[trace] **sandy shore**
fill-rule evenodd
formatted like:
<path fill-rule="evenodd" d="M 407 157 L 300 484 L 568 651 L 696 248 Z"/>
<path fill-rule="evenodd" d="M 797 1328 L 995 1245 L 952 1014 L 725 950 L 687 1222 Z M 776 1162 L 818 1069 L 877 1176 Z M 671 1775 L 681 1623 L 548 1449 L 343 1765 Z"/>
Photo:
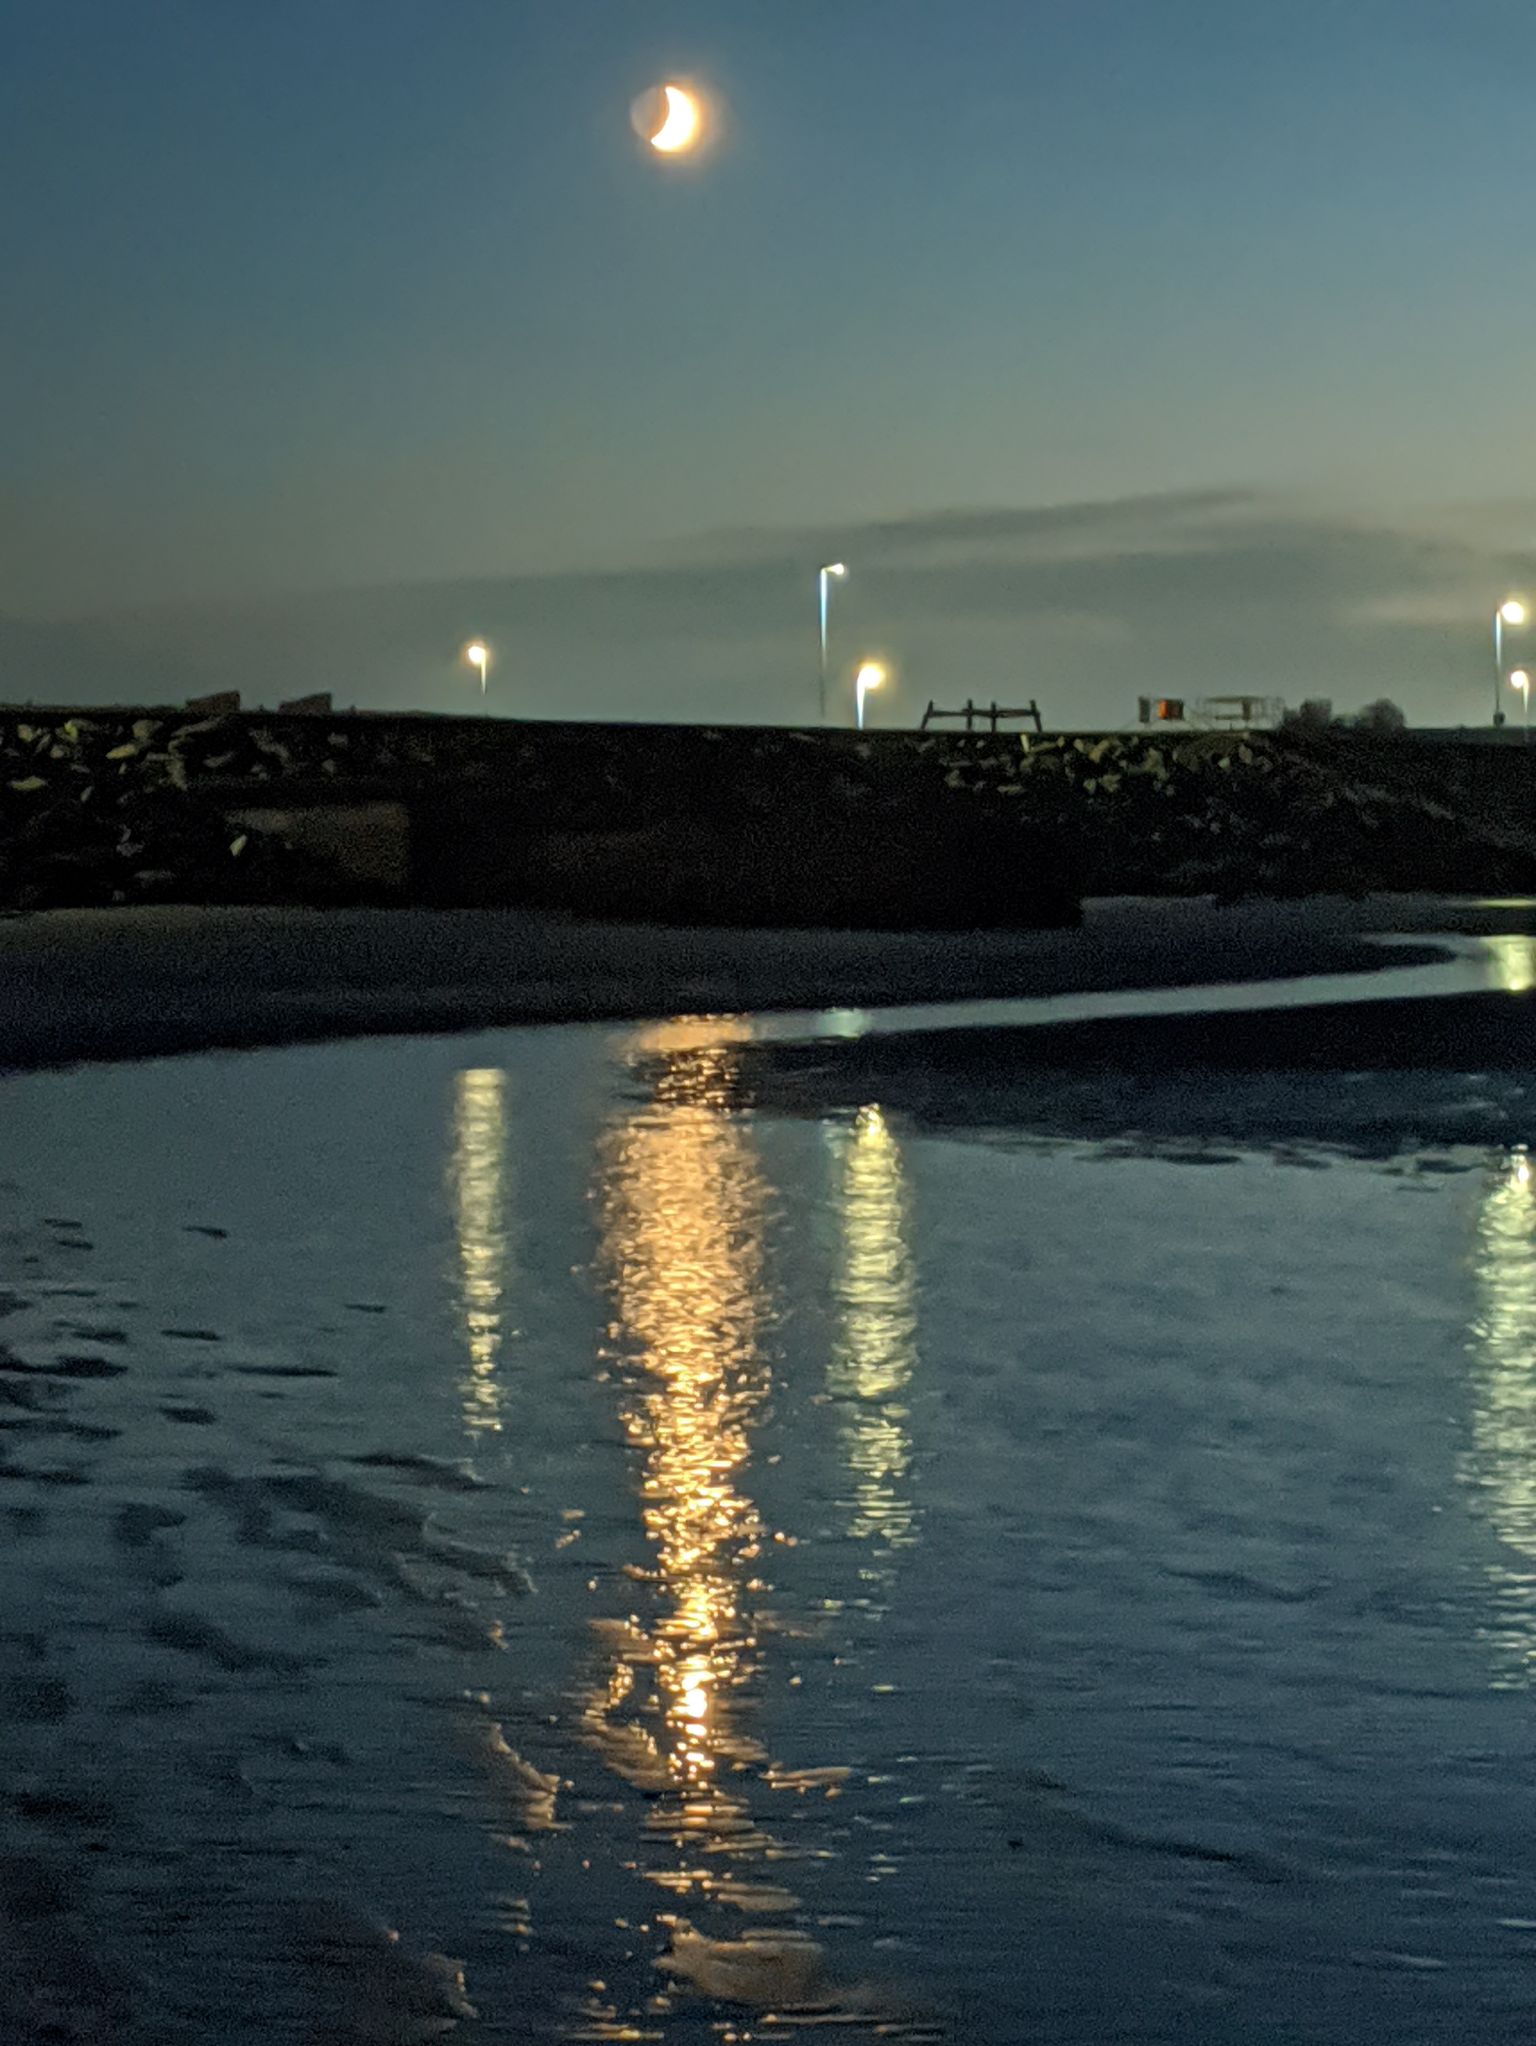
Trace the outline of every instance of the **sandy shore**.
<path fill-rule="evenodd" d="M 1206 985 L 1370 970 L 1436 959 L 1436 933 L 1530 933 L 1536 926 L 1531 903 L 1493 904 L 1428 897 L 1377 897 L 1217 908 L 1206 902 L 1116 899 L 1089 903 L 1081 930 L 1033 933 L 901 934 L 665 930 L 580 923 L 510 911 L 330 911 L 166 908 L 58 912 L 0 920 L 0 1070 L 366 1034 L 466 1030 L 504 1024 L 727 1011 L 886 1005 Z M 1380 948 L 1369 933 L 1418 935 L 1423 946 Z"/>

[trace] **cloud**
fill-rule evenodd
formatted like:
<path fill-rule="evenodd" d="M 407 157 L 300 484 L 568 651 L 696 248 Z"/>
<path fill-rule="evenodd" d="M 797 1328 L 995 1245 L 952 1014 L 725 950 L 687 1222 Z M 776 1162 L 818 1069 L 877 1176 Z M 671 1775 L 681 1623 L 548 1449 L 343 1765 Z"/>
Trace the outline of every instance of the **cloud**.
<path fill-rule="evenodd" d="M 1228 488 L 1159 493 L 1038 507 L 956 507 L 790 533 L 780 528 L 737 529 L 673 544 L 666 555 L 695 561 L 724 560 L 811 564 L 848 556 L 864 563 L 961 549 L 990 555 L 995 549 L 1028 546 L 1050 550 L 1155 529 L 1168 538 L 1185 524 L 1260 502 L 1251 491 Z"/>
<path fill-rule="evenodd" d="M 1363 597 L 1379 597 L 1426 581 L 1451 587 L 1467 582 L 1476 560 L 1459 541 L 1435 541 L 1322 516 L 1298 513 L 1245 516 L 1206 522 L 1123 530 L 1096 547 L 1065 553 L 1021 551 L 1008 561 L 980 560 L 903 564 L 904 603 L 920 608 L 996 612 L 1021 618 L 1040 611 L 1098 611 L 1186 629 L 1205 619 L 1240 614 L 1253 620 L 1280 610 L 1298 616 L 1307 609 L 1336 616 Z"/>
<path fill-rule="evenodd" d="M 1487 718 L 1492 676 L 1485 622 L 1499 593 L 1516 586 L 1532 506 L 1462 507 L 1389 516 L 1233 487 L 1042 507 L 956 507 L 840 527 L 715 534 L 642 565 L 613 571 L 423 582 L 108 615 L 18 650 L 17 628 L 0 629 L 0 694 L 67 693 L 87 701 L 233 687 L 255 702 L 331 687 L 339 700 L 381 707 L 474 708 L 457 650 L 473 634 L 494 642 L 496 707 L 525 715 L 799 721 L 813 714 L 816 689 L 815 566 L 836 554 L 855 571 L 834 598 L 834 687 L 861 652 L 887 654 L 899 678 L 879 706 L 884 719 L 915 718 L 928 698 L 1038 695 L 1054 723 L 1085 726 L 1126 723 L 1139 693 L 1204 694 L 1242 686 L 1290 699 L 1327 694 L 1347 706 L 1389 694 L 1419 721 L 1468 722 Z M 17 689 L 18 658 L 35 686 Z"/>

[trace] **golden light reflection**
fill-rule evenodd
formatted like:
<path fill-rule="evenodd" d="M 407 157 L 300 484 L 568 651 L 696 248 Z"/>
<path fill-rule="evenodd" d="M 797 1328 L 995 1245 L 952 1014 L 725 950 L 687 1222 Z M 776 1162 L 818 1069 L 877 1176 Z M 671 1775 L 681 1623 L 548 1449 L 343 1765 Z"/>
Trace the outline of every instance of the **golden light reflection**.
<path fill-rule="evenodd" d="M 1488 1567 L 1496 1618 L 1484 1634 L 1494 1657 L 1496 1686 L 1527 1687 L 1536 1677 L 1536 1169 L 1523 1148 L 1501 1163 L 1490 1183 L 1479 1216 L 1475 1271 L 1479 1310 L 1472 1329 L 1473 1353 L 1478 1362 L 1472 1420 L 1472 1449 L 1465 1472 L 1478 1510 L 1502 1546 L 1503 1554 Z"/>
<path fill-rule="evenodd" d="M 728 1105 L 721 1084 L 734 1068 L 730 1047 L 751 1041 L 752 1031 L 748 1020 L 739 1016 L 705 1013 L 656 1021 L 636 1027 L 628 1042 L 633 1064 L 654 1056 L 665 1061 L 657 1085 L 674 1096 L 723 1112 Z M 704 1054 L 705 1074 L 696 1078 L 681 1054 Z"/>
<path fill-rule="evenodd" d="M 828 1375 L 828 1389 L 839 1403 L 845 1453 L 853 1483 L 848 1532 L 886 1551 L 910 1546 L 917 1538 L 916 1512 L 910 1497 L 911 1449 L 905 1396 L 915 1367 L 917 1336 L 915 1268 L 910 1244 L 910 1196 L 898 1140 L 878 1106 L 866 1106 L 849 1129 L 833 1138 L 841 1153 L 841 1260 L 836 1286 L 838 1329 Z"/>
<path fill-rule="evenodd" d="M 759 1661 L 753 1601 L 767 1589 L 758 1576 L 766 1532 L 743 1483 L 771 1378 L 759 1341 L 768 1313 L 763 1244 L 771 1199 L 747 1124 L 729 1113 L 736 1044 L 750 1033 L 735 1019 L 682 1019 L 637 1033 L 634 1054 L 659 1059 L 651 1103 L 618 1126 L 605 1148 L 599 1192 L 603 1253 L 615 1309 L 611 1366 L 622 1387 L 621 1418 L 628 1440 L 639 1454 L 642 1517 L 654 1554 L 647 1623 L 635 1614 L 599 1623 L 606 1673 L 581 1704 L 586 1735 L 617 1774 L 654 1797 L 646 1830 L 675 1851 L 647 1873 L 673 1895 L 722 1894 L 729 1871 L 717 1858 L 764 1853 L 772 1844 L 752 1824 L 739 1778 L 766 1758 L 744 1725 Z"/>
<path fill-rule="evenodd" d="M 1485 937 L 1482 942 L 1487 951 L 1491 977 L 1495 986 L 1505 992 L 1520 994 L 1536 989 L 1536 938 L 1526 935 L 1513 934 Z"/>
<path fill-rule="evenodd" d="M 462 1385 L 465 1424 L 473 1433 L 500 1432 L 502 1393 L 497 1372 L 506 1334 L 504 1312 L 507 1248 L 506 1158 L 508 1127 L 508 1076 L 500 1069 L 467 1069 L 455 1076 L 452 1177 L 460 1267 L 460 1307 L 470 1366 Z"/>

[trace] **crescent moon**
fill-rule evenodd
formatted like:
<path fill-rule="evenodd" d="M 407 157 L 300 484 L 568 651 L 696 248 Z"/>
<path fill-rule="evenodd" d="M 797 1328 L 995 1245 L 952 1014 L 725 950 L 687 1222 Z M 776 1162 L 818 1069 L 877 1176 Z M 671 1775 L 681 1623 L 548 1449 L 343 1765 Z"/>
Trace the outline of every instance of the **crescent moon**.
<path fill-rule="evenodd" d="M 662 88 L 665 102 L 665 117 L 661 125 L 648 139 L 651 147 L 661 153 L 678 153 L 686 149 L 697 139 L 701 125 L 701 115 L 698 102 L 692 94 L 673 84 Z"/>

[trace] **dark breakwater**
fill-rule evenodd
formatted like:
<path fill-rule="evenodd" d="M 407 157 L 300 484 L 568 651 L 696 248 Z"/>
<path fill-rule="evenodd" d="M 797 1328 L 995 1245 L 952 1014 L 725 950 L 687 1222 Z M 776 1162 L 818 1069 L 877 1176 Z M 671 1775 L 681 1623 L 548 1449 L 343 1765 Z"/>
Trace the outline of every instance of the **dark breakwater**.
<path fill-rule="evenodd" d="M 0 711 L 0 904 L 14 908 L 139 901 L 385 902 L 528 905 L 584 915 L 678 923 L 888 928 L 1025 928 L 1073 921 L 1084 893 L 1293 894 L 1387 890 L 1522 892 L 1536 887 L 1531 758 L 1524 752 L 1348 734 L 1061 735 L 814 731 L 776 728 L 550 723 L 436 717 L 169 710 L 51 711 Z"/>

